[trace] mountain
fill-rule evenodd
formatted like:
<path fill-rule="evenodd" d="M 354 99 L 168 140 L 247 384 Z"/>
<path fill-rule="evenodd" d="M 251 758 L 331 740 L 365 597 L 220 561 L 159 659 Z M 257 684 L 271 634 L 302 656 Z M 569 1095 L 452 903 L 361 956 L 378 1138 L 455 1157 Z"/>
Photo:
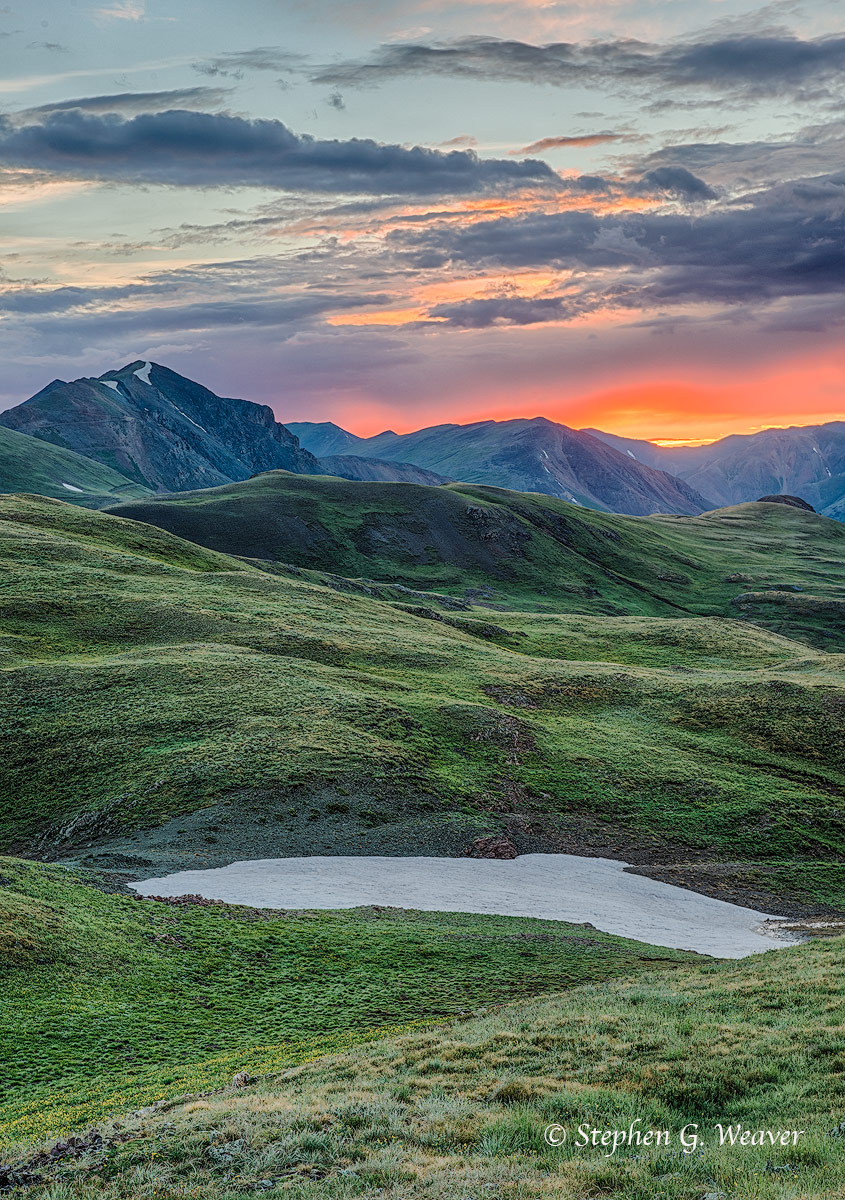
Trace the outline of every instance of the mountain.
<path fill-rule="evenodd" d="M 368 440 L 351 433 L 331 422 L 314 423 L 310 422 L 287 422 L 286 427 L 297 436 L 303 446 L 307 443 L 310 451 L 318 457 L 342 455 L 357 455 L 365 453 L 360 447 L 366 447 Z"/>
<path fill-rule="evenodd" d="M 658 469 L 636 461 L 593 436 L 541 418 L 497 422 L 491 420 L 468 425 L 441 425 L 401 436 L 389 431 L 363 440 L 331 424 L 291 423 L 290 427 L 313 454 L 342 453 L 408 462 L 452 479 L 556 496 L 593 509 L 639 515 L 657 512 L 694 515 L 714 506 L 691 486 Z"/>
<path fill-rule="evenodd" d="M 832 422 L 825 425 L 768 429 L 750 435 L 733 435 L 702 447 L 661 447 L 650 442 L 623 438 L 597 430 L 584 431 L 641 463 L 670 472 L 723 505 L 744 502 L 768 493 L 785 493 L 800 496 L 825 515 L 845 520 L 845 422 Z"/>
<path fill-rule="evenodd" d="M 277 422 L 271 408 L 244 400 L 225 398 L 159 364 L 136 361 L 119 370 L 70 382 L 55 380 L 34 397 L 0 415 L 0 424 L 94 459 L 135 482 L 158 492 L 212 486 L 246 478 L 257 472 L 275 468 L 315 474 L 321 469 L 314 456 L 300 447 L 297 438 Z"/>
<path fill-rule="evenodd" d="M 352 455 L 332 455 L 319 458 L 321 469 L 326 473 L 350 480 L 365 481 L 393 481 L 436 486 L 449 482 L 446 477 L 409 463 L 401 463 Z"/>
<path fill-rule="evenodd" d="M 149 494 L 149 490 L 91 459 L 28 435 L 0 426 L 0 493 L 24 492 L 50 496 L 91 507 L 103 507 L 121 500 L 138 498 Z"/>

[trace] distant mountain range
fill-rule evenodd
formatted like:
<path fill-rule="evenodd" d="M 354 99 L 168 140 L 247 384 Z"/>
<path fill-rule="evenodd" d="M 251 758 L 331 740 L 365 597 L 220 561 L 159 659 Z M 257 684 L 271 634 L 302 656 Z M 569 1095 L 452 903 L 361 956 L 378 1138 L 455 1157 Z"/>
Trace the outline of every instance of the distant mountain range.
<path fill-rule="evenodd" d="M 845 422 L 833 422 L 822 425 L 767 429 L 751 435 L 733 435 L 701 447 L 661 447 L 647 441 L 623 438 L 597 430 L 585 431 L 640 462 L 671 472 L 721 505 L 729 505 L 757 498 L 768 493 L 791 493 L 801 496 L 823 514 L 845 521 Z"/>
<path fill-rule="evenodd" d="M 590 508 L 642 516 L 655 512 L 692 515 L 715 506 L 687 483 L 611 447 L 595 436 L 540 418 L 528 420 L 486 421 L 468 425 L 441 425 L 402 435 L 386 432 L 364 440 L 332 424 L 290 423 L 287 427 L 296 434 L 302 445 L 316 455 L 354 455 L 360 458 L 400 460 L 462 482 L 486 484 L 519 491 L 544 493 Z"/>
<path fill-rule="evenodd" d="M 404 435 L 389 431 L 364 439 L 331 423 L 278 423 L 271 407 L 241 399 L 225 398 L 159 364 L 137 360 L 120 369 L 71 381 L 55 380 L 30 399 L 0 415 L 0 491 L 32 491 L 98 507 L 141 496 L 216 487 L 279 468 L 300 475 L 329 474 L 356 481 L 438 485 L 452 480 L 549 495 L 589 508 L 632 515 L 664 514 L 689 515 L 782 492 L 801 496 L 826 515 L 845 521 L 845 422 L 734 436 L 704 447 L 663 447 L 594 430 L 578 430 L 541 418 L 435 426 Z"/>

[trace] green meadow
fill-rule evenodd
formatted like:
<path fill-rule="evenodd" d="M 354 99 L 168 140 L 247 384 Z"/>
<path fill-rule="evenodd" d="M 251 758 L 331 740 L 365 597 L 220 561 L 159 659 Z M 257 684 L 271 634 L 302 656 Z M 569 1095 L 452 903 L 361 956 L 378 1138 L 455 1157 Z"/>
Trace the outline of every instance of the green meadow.
<path fill-rule="evenodd" d="M 0 498 L 0 939 L 1 1143 L 22 1163 L 42 1139 L 118 1120 L 138 1139 L 43 1167 L 50 1200 L 93 1195 L 230 1197 L 271 1184 L 294 1196 L 656 1197 L 823 1197 L 842 1185 L 837 1122 L 842 1068 L 841 939 L 721 964 L 555 922 L 386 910 L 280 913 L 137 900 L 125 880 L 246 858 L 316 853 L 460 854 L 475 836 L 505 832 L 522 852 L 563 850 L 625 858 L 660 877 L 773 912 L 820 916 L 845 910 L 842 813 L 845 698 L 842 669 L 843 527 L 783 505 L 746 505 L 696 518 L 622 518 L 489 488 L 359 485 L 273 473 L 239 486 L 143 505 L 147 523 L 29 495 Z M 653 1152 L 602 1159 L 544 1145 L 544 1123 L 627 1121 L 634 1115 L 675 1128 L 689 1120 L 809 1124 L 808 1140 L 787 1154 L 710 1149 L 692 1158 Z M 226 1086 L 240 1069 L 261 1078 L 243 1091 Z M 169 529 L 180 504 L 201 524 Z M 284 533 L 281 496 L 288 494 L 292 528 Z M 255 492 L 272 500 L 262 527 Z M 161 1100 L 174 1107 L 124 1116 Z"/>

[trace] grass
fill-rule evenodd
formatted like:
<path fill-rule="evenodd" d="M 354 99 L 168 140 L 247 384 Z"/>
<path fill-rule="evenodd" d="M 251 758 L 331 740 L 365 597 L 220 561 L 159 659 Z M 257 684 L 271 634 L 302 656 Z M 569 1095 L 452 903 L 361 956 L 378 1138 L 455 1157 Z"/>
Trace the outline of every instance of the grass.
<path fill-rule="evenodd" d="M 275 471 L 222 487 L 119 505 L 110 512 L 160 526 L 175 534 L 227 554 L 375 581 L 464 595 L 468 588 L 495 603 L 536 611 L 669 617 L 713 615 L 773 619 L 780 633 L 805 639 L 823 649 L 845 649 L 842 616 L 845 525 L 779 504 L 744 504 L 695 517 L 634 517 L 595 512 L 547 496 L 462 484 L 434 488 L 399 483 L 365 483 Z M 812 596 L 832 606 L 826 614 L 806 611 Z M 767 612 L 766 594 L 777 593 L 777 614 Z"/>
<path fill-rule="evenodd" d="M 845 786 L 845 690 L 839 653 L 843 527 L 779 505 L 748 505 L 699 518 L 623 518 L 487 488 L 455 488 L 419 489 L 271 476 L 183 500 L 192 520 L 240 534 L 269 505 L 265 533 L 283 547 L 239 544 L 239 558 L 156 527 L 34 496 L 0 498 L 0 852 L 140 870 L 312 852 L 459 853 L 472 835 L 506 829 L 522 849 L 579 849 L 668 864 L 680 883 L 728 874 L 750 893 L 811 907 L 845 908 L 841 795 Z M 139 1139 L 60 1167 L 44 1197 L 235 1197 L 269 1179 L 292 1196 L 571 1198 L 614 1194 L 640 1200 L 822 1198 L 842 1190 L 841 1144 L 827 1134 L 841 1119 L 843 942 L 807 946 L 728 965 L 687 966 L 688 956 L 554 923 L 497 917 L 381 912 L 268 914 L 230 907 L 177 907 L 105 892 L 89 873 L 8 857 L 0 861 L 0 1120 L 8 1143 L 26 1143 L 183 1093 L 218 1089 L 241 1069 L 268 1076 L 257 1088 L 199 1098 L 170 1112 L 129 1119 Z M 663 1150 L 607 1158 L 544 1146 L 545 1123 L 625 1125 L 632 1117 L 673 1130 L 690 1121 L 807 1128 L 807 1141 L 787 1152 L 713 1148 L 690 1158 Z M 306 530 L 300 559 L 289 553 L 298 521 Z M 237 499 L 230 527 L 219 494 Z"/>
<path fill-rule="evenodd" d="M 85 874 L 4 857 L 0 862 L 0 988 L 3 998 L 0 1044 L 3 1075 L 0 1091 L 0 1145 L 74 1128 L 170 1095 L 222 1085 L 238 1070 L 267 1071 L 406 1026 L 541 992 L 635 973 L 657 963 L 675 967 L 694 956 L 556 922 L 500 917 L 373 910 L 332 913 L 280 913 L 235 907 L 180 907 L 101 891 Z"/>
<path fill-rule="evenodd" d="M 343 1200 L 364 1196 L 406 1200 L 482 1196 L 505 1200 L 577 1200 L 601 1196 L 640 1200 L 700 1200 L 713 1194 L 737 1200 L 832 1200 L 845 1189 L 842 1082 L 845 1062 L 841 976 L 845 963 L 845 941 L 838 939 L 745 959 L 583 986 L 569 992 L 517 1002 L 486 1015 L 365 1045 L 270 1076 L 243 1090 L 228 1089 L 128 1121 L 138 1139 L 50 1170 L 52 1185 L 37 1193 L 55 1199 L 185 1197 L 227 1200 L 265 1187 L 291 1197 Z M 637 1117 L 643 1129 L 670 1130 L 669 1147 L 578 1147 L 577 1128 L 623 1130 Z M 796 1146 L 719 1146 L 717 1123 L 756 1129 L 804 1129 Z M 679 1130 L 693 1122 L 702 1141 L 696 1153 L 685 1155 L 679 1144 Z M 553 1123 L 570 1131 L 565 1146 L 545 1145 L 543 1127 Z"/>
<path fill-rule="evenodd" d="M 99 462 L 52 443 L 0 426 L 0 493 L 12 492 L 35 493 L 94 508 L 101 508 L 122 500 L 139 499 L 150 494 L 149 490 Z"/>
<path fill-rule="evenodd" d="M 340 836 L 400 852 L 458 853 L 474 833 L 522 827 L 526 846 L 556 848 L 588 823 L 594 846 L 678 858 L 793 864 L 803 893 L 845 904 L 841 812 L 845 704 L 840 657 L 727 618 L 577 617 L 515 612 L 488 614 L 393 603 L 288 575 L 273 575 L 147 526 L 37 498 L 6 498 L 0 509 L 0 554 L 5 578 L 0 603 L 0 692 L 4 713 L 0 790 L 0 848 L 8 853 L 83 854 L 109 842 L 143 859 L 149 831 L 172 819 L 192 818 L 170 842 L 184 865 L 242 857 L 335 850 Z M 790 523 L 795 510 L 772 505 Z"/>

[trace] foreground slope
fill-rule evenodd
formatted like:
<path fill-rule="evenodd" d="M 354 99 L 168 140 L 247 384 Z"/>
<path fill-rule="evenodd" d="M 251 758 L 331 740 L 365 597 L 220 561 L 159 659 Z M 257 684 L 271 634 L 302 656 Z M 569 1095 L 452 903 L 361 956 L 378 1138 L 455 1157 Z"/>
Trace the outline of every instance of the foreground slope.
<path fill-rule="evenodd" d="M 579 622 L 549 614 L 460 611 L 452 600 L 366 586 L 318 572 L 271 574 L 146 525 L 44 499 L 11 497 L 0 505 L 0 554 L 5 582 L 0 611 L 2 742 L 0 757 L 0 849 L 156 874 L 166 868 L 213 865 L 242 858 L 318 853 L 459 853 L 477 834 L 506 831 L 521 850 L 570 850 L 682 868 L 674 882 L 702 880 L 701 887 L 772 913 L 781 901 L 836 907 L 845 901 L 842 870 L 845 709 L 841 658 L 730 619 L 619 617 Z M 806 515 L 773 505 L 787 521 Z"/>
<path fill-rule="evenodd" d="M 522 491 L 543 493 L 600 510 L 642 515 L 654 512 L 696 514 L 713 505 L 692 487 L 662 470 L 643 464 L 590 435 L 540 417 L 529 420 L 485 421 L 467 425 L 439 425 L 401 436 L 389 431 L 363 440 L 330 424 L 291 423 L 289 427 L 314 454 L 348 454 L 409 462 L 453 479 Z"/>
<path fill-rule="evenodd" d="M 145 487 L 159 492 L 217 485 L 272 468 L 318 472 L 318 463 L 286 428 L 277 422 L 271 408 L 244 400 L 217 397 L 212 391 L 161 365 L 139 360 L 96 378 L 83 378 L 70 382 L 55 380 L 28 401 L 0 414 L 0 424 L 84 455 L 117 471 Z"/>
<path fill-rule="evenodd" d="M 696 956 L 554 921 L 369 909 L 340 912 L 275 913 L 225 905 L 176 905 L 105 893 L 86 874 L 0 857 L 0 989 L 0 1051 L 4 1073 L 0 1112 L 0 1147 L 20 1138 L 64 1131 L 165 1095 L 227 1083 L 235 1069 L 266 1070 L 376 1036 L 383 1029 L 463 1014 L 483 1005 L 684 963 Z"/>
<path fill-rule="evenodd" d="M 0 426 L 0 493 L 23 492 L 36 493 L 91 507 L 104 507 L 122 500 L 139 498 L 149 494 L 148 490 L 115 471 L 89 458 L 36 438 Z"/>
<path fill-rule="evenodd" d="M 465 485 L 436 488 L 380 483 L 363 484 L 274 472 L 228 487 L 114 506 L 113 513 L 161 526 L 172 533 L 228 554 L 462 595 L 468 590 L 490 602 L 588 613 L 668 615 L 739 615 L 832 649 L 845 649 L 845 530 L 839 523 L 777 504 L 750 504 L 690 518 L 631 518 L 583 510 L 554 498 Z"/>
<path fill-rule="evenodd" d="M 40 1167 L 45 1185 L 36 1195 L 142 1200 L 191 1195 L 217 1200 L 273 1189 L 295 1197 L 328 1200 L 374 1197 L 437 1200 L 486 1195 L 525 1200 L 577 1200 L 598 1195 L 629 1200 L 700 1200 L 714 1196 L 752 1197 L 756 1200 L 831 1200 L 845 1190 L 841 1097 L 841 976 L 845 963 L 845 942 L 841 938 L 726 964 L 686 967 L 520 1002 L 458 1022 L 357 1047 L 260 1080 L 255 1085 L 187 1099 L 160 1112 L 128 1117 L 128 1132 L 135 1139 Z M 578 1129 L 625 1130 L 637 1119 L 641 1130 L 669 1130 L 669 1145 L 579 1145 Z M 756 1131 L 803 1130 L 786 1144 L 720 1145 L 718 1124 Z M 543 1133 L 550 1124 L 569 1133 L 565 1143 L 549 1147 Z M 683 1154 L 679 1132 L 700 1137 L 696 1153 Z"/>

